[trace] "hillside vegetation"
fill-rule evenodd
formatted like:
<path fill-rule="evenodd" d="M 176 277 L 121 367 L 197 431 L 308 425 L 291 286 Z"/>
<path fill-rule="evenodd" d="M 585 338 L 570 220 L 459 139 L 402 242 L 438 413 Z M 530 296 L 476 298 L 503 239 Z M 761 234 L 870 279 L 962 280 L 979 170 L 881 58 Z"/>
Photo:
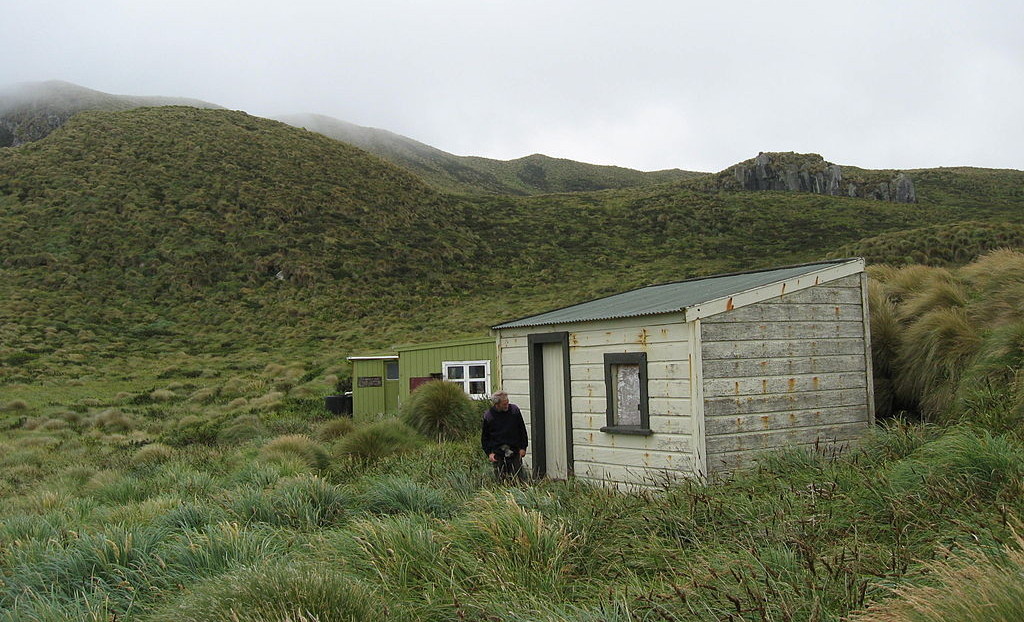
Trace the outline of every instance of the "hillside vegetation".
<path fill-rule="evenodd" d="M 373 155 L 317 134 L 236 112 L 172 107 L 82 113 L 41 141 L 0 151 L 0 621 L 59 620 L 322 622 L 357 620 L 751 620 L 926 619 L 935 610 L 953 619 L 1019 618 L 1020 518 L 1024 513 L 1022 254 L 1004 249 L 975 260 L 986 249 L 1018 245 L 1024 221 L 1024 173 L 949 168 L 912 172 L 919 202 L 904 204 L 814 194 L 698 189 L 682 181 L 655 186 L 525 197 L 448 195 Z M 860 248 L 893 265 L 872 267 L 872 347 L 883 425 L 847 454 L 779 453 L 721 483 L 694 482 L 627 493 L 568 481 L 497 487 L 471 435 L 472 404 L 461 403 L 453 420 L 440 410 L 329 420 L 321 396 L 343 388 L 349 371 L 343 357 L 362 349 L 480 332 L 499 321 L 656 281 L 805 261 Z M 919 251 L 941 266 L 903 265 Z"/>
<path fill-rule="evenodd" d="M 359 147 L 415 174 L 434 187 L 443 191 L 465 194 L 489 194 L 532 195 L 556 192 L 575 192 L 650 185 L 699 177 L 705 174 L 674 169 L 662 171 L 645 172 L 614 166 L 603 166 L 550 157 L 538 154 L 508 161 L 469 156 L 458 156 L 388 131 L 360 126 L 320 115 L 291 115 L 278 118 L 283 122 L 308 129 Z"/>
<path fill-rule="evenodd" d="M 359 349 L 478 333 L 502 320 L 653 282 L 820 259 L 849 243 L 929 227 L 972 226 L 994 231 L 1020 225 L 1022 173 L 942 170 L 920 175 L 918 204 L 902 204 L 800 193 L 699 191 L 681 184 L 533 197 L 442 195 L 408 173 L 349 146 L 300 129 L 237 112 L 167 107 L 81 114 L 42 141 L 0 151 L 0 308 L 4 337 L 0 350 L 1 378 L 9 380 L 91 373 L 108 365 L 156 374 L 171 357 L 210 357 L 199 368 L 252 356 L 263 365 L 276 357 L 313 357 L 324 367 Z M 964 246 L 957 256 L 966 261 L 999 241 Z M 128 364 L 137 356 L 154 362 Z"/>

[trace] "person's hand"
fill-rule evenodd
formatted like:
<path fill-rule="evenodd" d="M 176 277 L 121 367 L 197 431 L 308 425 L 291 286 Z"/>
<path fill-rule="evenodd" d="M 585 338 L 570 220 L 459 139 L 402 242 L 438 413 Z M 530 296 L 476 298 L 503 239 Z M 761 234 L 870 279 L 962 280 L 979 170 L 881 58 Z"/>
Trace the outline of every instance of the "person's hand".
<path fill-rule="evenodd" d="M 527 453 L 525 449 L 520 449 L 519 452 L 520 457 L 525 457 L 526 453 Z"/>
<path fill-rule="evenodd" d="M 496 453 L 491 453 L 488 455 L 489 457 L 490 462 L 497 462 L 497 460 L 495 454 Z"/>

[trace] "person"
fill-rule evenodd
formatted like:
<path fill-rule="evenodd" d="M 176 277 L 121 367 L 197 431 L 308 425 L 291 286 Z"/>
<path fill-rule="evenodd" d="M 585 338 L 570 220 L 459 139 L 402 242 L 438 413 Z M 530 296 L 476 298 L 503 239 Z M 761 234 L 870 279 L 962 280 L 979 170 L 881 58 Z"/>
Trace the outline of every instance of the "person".
<path fill-rule="evenodd" d="M 504 482 L 512 479 L 523 481 L 525 477 L 521 460 L 525 457 L 528 444 L 528 437 L 525 422 L 518 406 L 509 402 L 508 395 L 506 391 L 498 391 L 491 396 L 491 407 L 484 413 L 482 425 L 481 442 L 482 448 L 492 465 L 497 481 Z"/>

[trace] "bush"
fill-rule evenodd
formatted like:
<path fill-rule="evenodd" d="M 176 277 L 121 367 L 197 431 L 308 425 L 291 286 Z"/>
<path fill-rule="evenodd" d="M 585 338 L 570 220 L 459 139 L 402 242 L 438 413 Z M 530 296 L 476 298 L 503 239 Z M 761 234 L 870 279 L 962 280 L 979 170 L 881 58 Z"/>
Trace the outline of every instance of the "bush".
<path fill-rule="evenodd" d="M 310 468 L 318 470 L 325 470 L 329 465 L 330 460 L 327 452 L 318 444 L 307 436 L 295 434 L 278 437 L 266 444 L 261 450 L 261 456 L 268 461 L 278 461 L 297 458 Z"/>
<path fill-rule="evenodd" d="M 214 444 L 224 424 L 223 418 L 208 418 L 195 415 L 187 415 L 179 420 L 163 433 L 161 437 L 164 443 L 174 446 L 183 446 L 191 444 Z"/>
<path fill-rule="evenodd" d="M 369 462 L 394 454 L 412 450 L 419 445 L 420 439 L 415 430 L 397 419 L 387 419 L 358 428 L 345 437 L 338 443 L 337 450 L 342 454 L 364 462 Z"/>
<path fill-rule="evenodd" d="M 108 409 L 95 416 L 93 420 L 93 425 L 102 430 L 108 432 L 127 432 L 133 430 L 136 424 L 134 418 L 130 415 L 123 412 L 118 409 Z"/>
<path fill-rule="evenodd" d="M 402 421 L 425 436 L 442 440 L 450 440 L 463 437 L 479 429 L 481 405 L 468 396 L 458 384 L 447 382 L 429 382 L 416 389 L 402 406 L 400 414 Z"/>

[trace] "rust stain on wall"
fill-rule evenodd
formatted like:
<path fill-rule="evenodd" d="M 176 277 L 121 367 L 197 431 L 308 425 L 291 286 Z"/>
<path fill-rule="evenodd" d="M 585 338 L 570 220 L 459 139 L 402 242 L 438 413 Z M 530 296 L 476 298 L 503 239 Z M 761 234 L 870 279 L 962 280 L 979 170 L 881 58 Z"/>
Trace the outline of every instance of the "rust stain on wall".
<path fill-rule="evenodd" d="M 638 338 L 640 346 L 645 346 L 648 344 L 649 334 L 646 328 L 642 329 L 641 328 Z"/>
<path fill-rule="evenodd" d="M 789 378 L 787 383 L 788 385 L 788 392 L 793 392 L 796 388 L 796 384 L 797 380 L 794 378 Z"/>
<path fill-rule="evenodd" d="M 733 299 L 734 298 L 730 297 L 727 302 L 726 305 L 726 310 L 729 311 L 734 310 L 734 304 Z"/>
<path fill-rule="evenodd" d="M 760 418 L 762 423 L 762 427 L 767 430 L 770 426 L 771 417 L 767 415 L 762 415 Z"/>
<path fill-rule="evenodd" d="M 818 390 L 820 386 L 820 378 L 818 377 L 813 377 L 812 380 L 812 386 L 814 390 Z"/>
<path fill-rule="evenodd" d="M 768 380 L 766 379 L 762 379 L 762 391 L 765 395 L 769 392 L 768 387 Z"/>

